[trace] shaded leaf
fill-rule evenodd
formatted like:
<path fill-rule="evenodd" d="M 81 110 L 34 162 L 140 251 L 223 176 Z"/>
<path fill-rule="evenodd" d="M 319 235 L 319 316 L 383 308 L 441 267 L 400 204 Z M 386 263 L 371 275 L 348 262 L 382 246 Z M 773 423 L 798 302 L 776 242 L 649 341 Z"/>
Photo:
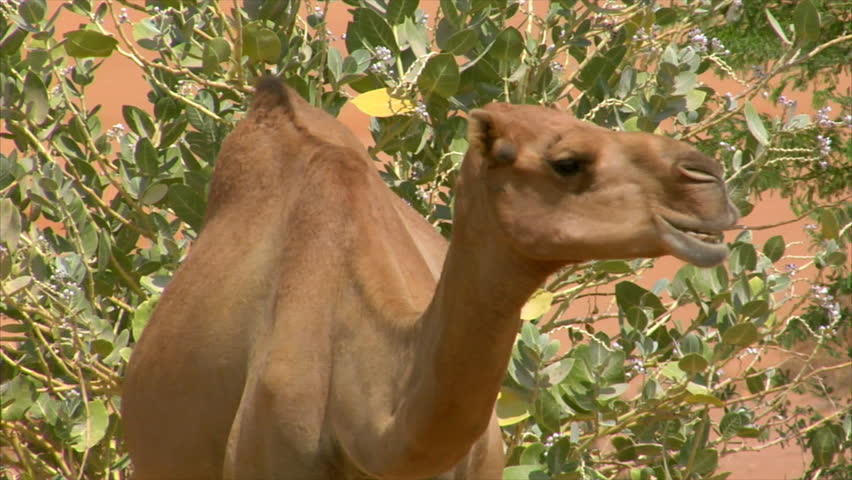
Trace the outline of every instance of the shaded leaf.
<path fill-rule="evenodd" d="M 220 63 L 228 61 L 231 53 L 231 47 L 229 42 L 225 39 L 221 37 L 216 37 L 205 43 L 202 56 L 203 68 L 205 72 L 210 73 L 214 72 L 217 70 Z"/>
<path fill-rule="evenodd" d="M 454 33 L 446 40 L 443 50 L 456 55 L 464 55 L 479 43 L 479 38 L 477 32 L 471 28 L 467 28 Z"/>
<path fill-rule="evenodd" d="M 395 0 L 388 3 L 386 14 L 387 21 L 394 25 L 399 24 L 407 17 L 413 16 L 418 6 L 419 0 Z"/>
<path fill-rule="evenodd" d="M 522 398 L 511 390 L 503 388 L 498 396 L 495 409 L 500 427 L 516 424 L 530 417 L 530 415 L 527 404 Z"/>
<path fill-rule="evenodd" d="M 45 85 L 39 75 L 32 72 L 28 72 L 25 78 L 23 88 L 23 95 L 27 114 L 31 121 L 36 124 L 41 124 L 47 117 L 49 110 L 48 94 Z"/>
<path fill-rule="evenodd" d="M 793 12 L 793 16 L 796 34 L 797 43 L 807 43 L 819 40 L 821 21 L 819 12 L 813 0 L 800 0 L 797 4 Z"/>
<path fill-rule="evenodd" d="M 507 61 L 519 58 L 524 48 L 524 43 L 522 35 L 514 27 L 509 27 L 499 33 L 491 45 L 488 53 L 494 58 L 501 61 Z"/>
<path fill-rule="evenodd" d="M 29 25 L 36 25 L 44 18 L 46 11 L 46 4 L 45 0 L 25 0 L 18 5 L 18 13 Z"/>
<path fill-rule="evenodd" d="M 423 70 L 418 78 L 418 86 L 427 96 L 432 93 L 436 94 L 445 98 L 452 96 L 458 90 L 460 78 L 459 69 L 454 57 L 450 54 L 440 54 L 430 58 L 427 62 Z"/>
<path fill-rule="evenodd" d="M 689 404 L 699 404 L 712 405 L 718 407 L 724 407 L 724 403 L 718 398 L 712 395 L 708 394 L 690 394 L 685 397 L 685 401 Z"/>
<path fill-rule="evenodd" d="M 169 206 L 179 218 L 191 226 L 196 232 L 200 231 L 203 219 L 205 203 L 203 198 L 198 192 L 183 184 L 175 184 L 170 186 L 167 196 L 167 201 Z"/>
<path fill-rule="evenodd" d="M 821 214 L 820 219 L 821 235 L 827 239 L 835 239 L 839 236 L 840 226 L 837 217 L 831 209 L 824 209 Z"/>
<path fill-rule="evenodd" d="M 776 262 L 783 256 L 786 246 L 782 236 L 776 235 L 767 240 L 763 247 L 763 252 L 772 262 Z"/>
<path fill-rule="evenodd" d="M 758 331 L 754 324 L 750 322 L 745 322 L 729 327 L 722 335 L 722 341 L 727 344 L 742 347 L 746 347 L 754 343 L 758 340 Z"/>
<path fill-rule="evenodd" d="M 747 418 L 742 412 L 729 412 L 724 415 L 719 424 L 719 429 L 722 436 L 726 438 L 730 438 L 737 435 L 737 433 L 747 422 Z"/>
<path fill-rule="evenodd" d="M 94 57 L 106 57 L 110 55 L 117 46 L 118 42 L 115 38 L 104 35 L 98 32 L 87 30 L 79 30 L 75 31 L 64 33 L 64 47 L 66 52 L 69 56 L 77 58 Z"/>
<path fill-rule="evenodd" d="M 245 26 L 243 33 L 243 53 L 248 56 L 251 61 L 258 62 L 275 63 L 281 55 L 282 49 L 281 41 L 273 31 L 265 27 L 260 26 L 254 22 Z"/>
<path fill-rule="evenodd" d="M 690 353 L 681 358 L 678 363 L 678 367 L 683 371 L 689 374 L 693 374 L 694 375 L 702 372 L 709 366 L 709 362 L 701 355 L 697 353 Z"/>
<path fill-rule="evenodd" d="M 17 247 L 22 227 L 21 215 L 16 205 L 8 198 L 0 198 L 0 242 L 4 243 L 10 250 L 14 251 Z"/>

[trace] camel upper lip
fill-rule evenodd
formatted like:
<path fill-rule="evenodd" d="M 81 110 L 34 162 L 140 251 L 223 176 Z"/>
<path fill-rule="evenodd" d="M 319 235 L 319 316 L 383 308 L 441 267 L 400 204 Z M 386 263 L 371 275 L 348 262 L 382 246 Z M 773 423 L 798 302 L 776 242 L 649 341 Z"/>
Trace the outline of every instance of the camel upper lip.
<path fill-rule="evenodd" d="M 701 267 L 710 267 L 722 262 L 727 256 L 729 250 L 723 242 L 723 231 L 727 226 L 712 224 L 706 224 L 693 221 L 683 221 L 660 215 L 656 215 L 662 241 L 668 248 L 671 254 L 683 260 Z"/>

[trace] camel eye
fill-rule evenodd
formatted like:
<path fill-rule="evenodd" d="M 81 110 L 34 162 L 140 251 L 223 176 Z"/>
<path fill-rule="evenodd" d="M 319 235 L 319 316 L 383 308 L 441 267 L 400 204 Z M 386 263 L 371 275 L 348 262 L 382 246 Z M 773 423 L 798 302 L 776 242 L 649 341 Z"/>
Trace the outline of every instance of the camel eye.
<path fill-rule="evenodd" d="M 567 158 L 551 162 L 551 166 L 555 172 L 561 176 L 566 177 L 573 176 L 581 172 L 583 166 L 581 162 L 575 159 Z"/>

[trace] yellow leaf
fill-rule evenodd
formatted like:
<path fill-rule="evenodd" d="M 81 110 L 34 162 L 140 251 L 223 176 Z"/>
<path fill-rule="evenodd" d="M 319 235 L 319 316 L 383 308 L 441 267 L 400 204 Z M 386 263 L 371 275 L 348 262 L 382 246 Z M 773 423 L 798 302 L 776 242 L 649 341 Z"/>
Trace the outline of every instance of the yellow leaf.
<path fill-rule="evenodd" d="M 351 101 L 359 110 L 368 115 L 375 117 L 385 117 L 412 112 L 414 107 L 411 101 L 400 99 L 392 98 L 389 93 L 388 89 L 383 88 L 365 92 L 360 94 Z"/>
<path fill-rule="evenodd" d="M 551 292 L 543 291 L 539 291 L 530 298 L 521 310 L 521 320 L 533 320 L 543 315 L 549 311 L 553 300 L 553 295 Z"/>
<path fill-rule="evenodd" d="M 496 413 L 498 418 L 498 422 L 501 427 L 515 424 L 524 420 L 530 416 L 526 403 L 516 394 L 510 390 L 504 389 L 498 394 L 496 406 Z"/>

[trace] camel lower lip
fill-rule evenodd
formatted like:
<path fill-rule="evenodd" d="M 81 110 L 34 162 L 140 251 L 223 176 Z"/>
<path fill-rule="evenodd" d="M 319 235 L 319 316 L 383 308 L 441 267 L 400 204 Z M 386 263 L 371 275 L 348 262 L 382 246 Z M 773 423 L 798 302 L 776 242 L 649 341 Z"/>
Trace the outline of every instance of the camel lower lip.
<path fill-rule="evenodd" d="M 680 228 L 663 217 L 657 215 L 656 217 L 662 241 L 666 246 L 671 254 L 680 259 L 701 267 L 709 267 L 720 263 L 727 257 L 728 249 L 723 243 L 722 233 L 718 231 L 702 231 L 684 228 Z"/>

